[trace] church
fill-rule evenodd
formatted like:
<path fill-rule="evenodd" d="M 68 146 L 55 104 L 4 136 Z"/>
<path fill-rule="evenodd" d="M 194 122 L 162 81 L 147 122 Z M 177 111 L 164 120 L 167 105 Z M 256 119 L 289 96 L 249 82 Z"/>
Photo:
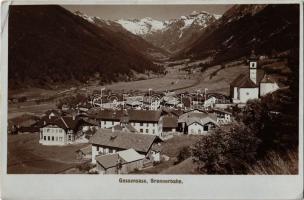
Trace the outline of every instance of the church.
<path fill-rule="evenodd" d="M 279 89 L 278 83 L 276 82 L 274 78 L 270 75 L 265 74 L 264 70 L 260 69 L 258 69 L 258 61 L 257 57 L 254 53 L 254 51 L 253 50 L 249 58 L 249 73 L 245 73 L 241 74 L 235 79 L 231 82 L 230 87 L 230 96 L 232 100 L 233 103 L 246 103 L 248 100 L 253 99 L 257 99 L 260 97 L 273 92 Z"/>

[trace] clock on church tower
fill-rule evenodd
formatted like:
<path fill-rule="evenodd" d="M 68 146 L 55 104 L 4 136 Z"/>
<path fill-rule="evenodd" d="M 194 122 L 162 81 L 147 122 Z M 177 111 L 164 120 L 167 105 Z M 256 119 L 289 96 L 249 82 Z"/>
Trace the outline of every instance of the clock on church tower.
<path fill-rule="evenodd" d="M 249 68 L 250 78 L 256 85 L 257 83 L 257 58 L 253 50 L 252 52 L 249 59 Z"/>

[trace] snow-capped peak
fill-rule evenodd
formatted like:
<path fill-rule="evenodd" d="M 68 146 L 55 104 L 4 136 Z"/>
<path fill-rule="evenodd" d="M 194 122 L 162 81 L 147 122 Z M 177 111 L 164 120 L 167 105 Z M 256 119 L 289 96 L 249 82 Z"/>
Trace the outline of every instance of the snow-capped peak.
<path fill-rule="evenodd" d="M 126 19 L 122 19 L 115 21 L 120 24 L 127 30 L 133 33 L 134 34 L 140 35 L 144 35 L 149 33 L 158 31 L 164 29 L 166 26 L 166 22 L 153 19 L 149 17 L 144 17 L 146 18 L 132 20 L 130 19 L 124 20 Z"/>

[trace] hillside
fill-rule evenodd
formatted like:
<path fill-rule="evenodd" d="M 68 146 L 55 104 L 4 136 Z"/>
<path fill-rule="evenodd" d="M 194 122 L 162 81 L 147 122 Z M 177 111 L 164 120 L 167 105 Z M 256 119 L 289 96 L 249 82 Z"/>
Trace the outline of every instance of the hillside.
<path fill-rule="evenodd" d="M 90 16 L 80 12 L 81 11 L 77 11 L 73 14 L 75 14 L 92 23 L 102 28 L 113 32 L 120 38 L 121 42 L 129 44 L 133 48 L 145 54 L 145 55 L 153 60 L 156 60 L 166 58 L 170 54 L 165 50 L 155 46 L 151 43 L 148 42 L 141 37 L 135 34 L 134 34 L 123 27 L 122 25 L 115 21 L 101 19 L 100 17 Z"/>
<path fill-rule="evenodd" d="M 128 75 L 126 77 L 132 76 L 132 71 L 141 72 L 148 70 L 157 72 L 162 69 L 151 62 L 150 58 L 123 39 L 123 35 L 118 34 L 111 30 L 97 26 L 80 17 L 73 14 L 59 6 L 51 5 L 43 6 L 10 6 L 9 29 L 9 72 L 8 76 L 10 88 L 31 87 L 43 87 L 72 80 L 85 82 L 98 73 L 102 83 L 120 80 L 123 74 Z"/>
<path fill-rule="evenodd" d="M 217 21 L 208 26 L 197 40 L 181 51 L 177 57 L 181 58 L 186 57 L 191 57 L 195 59 L 201 58 L 206 58 L 210 56 L 218 63 L 238 58 L 249 54 L 252 49 L 255 49 L 258 54 L 263 54 L 270 55 L 274 52 L 281 52 L 289 50 L 298 46 L 299 42 L 299 9 L 298 5 L 238 5 L 234 6 L 230 9 Z"/>

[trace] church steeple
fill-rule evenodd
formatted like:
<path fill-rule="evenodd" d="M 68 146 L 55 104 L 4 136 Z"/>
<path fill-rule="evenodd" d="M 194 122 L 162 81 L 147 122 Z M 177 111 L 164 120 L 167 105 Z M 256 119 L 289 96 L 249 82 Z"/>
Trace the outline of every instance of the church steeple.
<path fill-rule="evenodd" d="M 252 81 L 253 82 L 256 84 L 257 84 L 257 55 L 256 57 L 255 53 L 253 49 L 249 58 L 249 68 L 250 78 Z"/>

